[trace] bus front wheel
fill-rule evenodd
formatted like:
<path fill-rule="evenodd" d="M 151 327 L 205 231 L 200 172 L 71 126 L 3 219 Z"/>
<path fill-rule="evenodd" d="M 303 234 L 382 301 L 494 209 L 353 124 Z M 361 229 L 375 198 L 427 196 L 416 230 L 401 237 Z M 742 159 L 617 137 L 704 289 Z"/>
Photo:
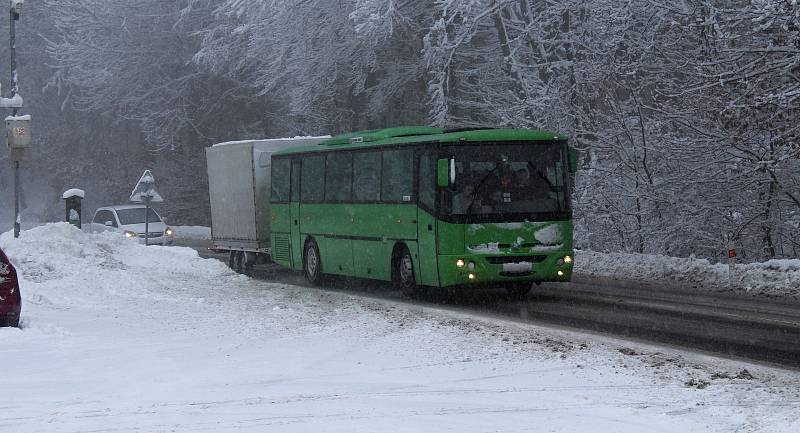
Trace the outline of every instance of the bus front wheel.
<path fill-rule="evenodd" d="M 396 286 L 406 295 L 412 297 L 419 295 L 419 286 L 417 285 L 414 273 L 413 263 L 411 255 L 407 247 L 401 246 L 395 254 L 393 270 L 393 279 Z"/>
<path fill-rule="evenodd" d="M 319 285 L 321 281 L 321 261 L 318 247 L 313 240 L 309 240 L 305 245 L 304 254 L 304 272 L 307 280 L 314 285 Z"/>

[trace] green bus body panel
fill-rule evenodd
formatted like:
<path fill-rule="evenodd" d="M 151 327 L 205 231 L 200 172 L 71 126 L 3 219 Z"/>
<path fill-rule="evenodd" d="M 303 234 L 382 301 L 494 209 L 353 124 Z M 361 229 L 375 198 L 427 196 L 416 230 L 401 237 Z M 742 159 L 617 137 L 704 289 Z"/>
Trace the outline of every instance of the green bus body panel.
<path fill-rule="evenodd" d="M 384 139 L 397 137 L 439 134 L 443 133 L 443 129 L 426 126 L 405 126 L 401 127 L 390 128 L 379 130 L 371 130 L 355 132 L 341 135 L 333 137 L 322 143 L 324 145 L 333 145 L 350 144 L 352 140 L 367 142 L 378 141 Z"/>
<path fill-rule="evenodd" d="M 437 220 L 430 214 L 423 209 L 419 209 L 418 214 L 418 234 L 419 264 L 416 268 L 418 272 L 417 282 L 422 285 L 429 286 L 439 286 L 438 263 L 438 249 L 436 243 L 438 228 Z"/>
<path fill-rule="evenodd" d="M 322 264 L 322 271 L 326 273 L 387 280 L 391 280 L 391 259 L 394 246 L 400 242 L 407 245 L 414 261 L 418 263 L 417 244 L 417 206 L 412 204 L 312 204 L 300 203 L 300 236 L 304 242 L 306 238 L 313 238 L 319 247 Z M 415 269 L 420 267 L 415 262 Z"/>
<path fill-rule="evenodd" d="M 332 138 L 318 145 L 310 146 L 299 146 L 273 153 L 277 156 L 322 151 L 365 148 L 407 144 L 438 143 L 460 143 L 510 141 L 548 142 L 557 141 L 565 141 L 569 138 L 565 135 L 551 132 L 531 130 L 495 129 L 487 129 L 485 130 L 478 130 L 433 134 L 410 135 L 394 136 L 373 141 L 367 141 L 356 143 L 351 143 L 349 138 L 371 135 L 377 137 L 381 136 L 383 130 L 357 132 Z M 425 127 L 408 127 L 412 128 L 427 128 Z"/>

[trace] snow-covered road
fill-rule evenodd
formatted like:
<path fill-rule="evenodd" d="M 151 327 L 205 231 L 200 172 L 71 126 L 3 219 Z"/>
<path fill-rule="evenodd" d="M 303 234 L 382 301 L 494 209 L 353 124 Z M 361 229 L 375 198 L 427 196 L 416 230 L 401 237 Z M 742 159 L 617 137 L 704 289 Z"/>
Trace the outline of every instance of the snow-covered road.
<path fill-rule="evenodd" d="M 6 370 L 0 374 L 0 432 L 175 431 L 407 432 L 672 431 L 800 431 L 800 373 L 781 370 L 534 326 L 480 319 L 449 312 L 253 280 L 232 273 L 219 261 L 200 258 L 189 248 L 145 247 L 108 234 L 87 235 L 63 223 L 27 230 L 18 241 L 2 234 L 0 244 L 23 273 L 23 329 L 0 329 L 0 357 Z"/>

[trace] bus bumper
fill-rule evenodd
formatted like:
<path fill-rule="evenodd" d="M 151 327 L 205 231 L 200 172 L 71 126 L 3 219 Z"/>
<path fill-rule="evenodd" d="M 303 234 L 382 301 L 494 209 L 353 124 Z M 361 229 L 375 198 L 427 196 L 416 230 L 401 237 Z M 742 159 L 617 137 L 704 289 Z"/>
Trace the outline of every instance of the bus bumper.
<path fill-rule="evenodd" d="M 560 251 L 524 256 L 509 254 L 485 255 L 470 254 L 456 255 L 440 255 L 438 261 L 439 268 L 440 286 L 487 285 L 496 284 L 500 286 L 506 283 L 533 282 L 566 282 L 571 280 L 574 263 L 574 250 L 561 250 Z"/>

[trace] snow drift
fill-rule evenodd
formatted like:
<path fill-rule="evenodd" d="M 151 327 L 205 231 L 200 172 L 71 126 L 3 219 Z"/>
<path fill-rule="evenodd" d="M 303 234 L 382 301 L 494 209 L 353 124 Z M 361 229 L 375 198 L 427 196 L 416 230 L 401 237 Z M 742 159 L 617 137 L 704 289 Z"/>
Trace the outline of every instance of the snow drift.
<path fill-rule="evenodd" d="M 576 250 L 575 273 L 580 275 L 605 277 L 623 280 L 654 282 L 671 281 L 693 285 L 715 291 L 724 291 L 800 299 L 800 260 L 772 260 L 761 263 L 737 264 L 731 279 L 728 264 L 712 264 L 707 259 L 681 258 L 658 255 L 616 253 L 602 253 L 586 250 Z"/>

